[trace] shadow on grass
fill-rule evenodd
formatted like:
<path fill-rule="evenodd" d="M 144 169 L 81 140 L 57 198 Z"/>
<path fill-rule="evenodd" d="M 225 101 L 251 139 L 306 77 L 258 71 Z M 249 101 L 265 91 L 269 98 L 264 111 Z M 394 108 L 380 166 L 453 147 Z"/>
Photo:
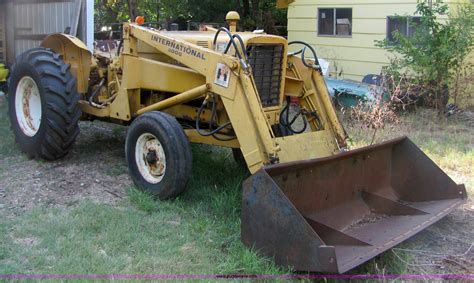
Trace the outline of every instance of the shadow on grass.
<path fill-rule="evenodd" d="M 130 201 L 136 208 L 149 214 L 158 213 L 163 209 L 167 209 L 172 206 L 176 209 L 190 210 L 196 213 L 206 215 L 215 222 L 214 230 L 221 236 L 219 245 L 226 258 L 220 258 L 220 265 L 225 274 L 232 273 L 246 273 L 263 274 L 268 273 L 268 269 L 261 269 L 261 264 L 270 266 L 271 274 L 292 273 L 289 269 L 280 269 L 273 265 L 272 259 L 266 258 L 259 258 L 263 262 L 255 261 L 255 253 L 245 249 L 240 242 L 241 185 L 243 180 L 250 176 L 247 169 L 241 167 L 234 162 L 230 151 L 206 146 L 193 146 L 194 161 L 193 176 L 190 186 L 185 193 L 173 202 L 166 202 L 156 201 L 152 196 L 134 189 L 129 190 Z M 407 269 L 406 262 L 410 260 L 406 255 L 400 252 L 396 254 L 388 251 L 349 273 L 352 274 L 403 274 Z M 206 233 L 206 227 L 199 227 L 201 233 Z M 303 276 L 308 273 L 297 273 Z M 249 265 L 254 266 L 249 269 Z"/>
<path fill-rule="evenodd" d="M 176 200 L 163 202 L 154 200 L 151 196 L 133 189 L 129 189 L 129 198 L 116 207 L 92 202 L 86 202 L 72 208 L 39 208 L 12 219 L 0 218 L 0 225 L 2 234 L 0 244 L 0 274 L 18 273 L 108 273 L 211 274 L 217 273 L 222 274 L 246 273 L 251 274 L 279 274 L 287 272 L 277 267 L 270 259 L 263 258 L 245 247 L 240 243 L 240 183 L 246 176 L 245 170 L 238 167 L 230 157 L 230 151 L 206 147 L 193 146 L 195 171 L 188 190 Z"/>
<path fill-rule="evenodd" d="M 0 158 L 4 158 L 15 155 L 21 153 L 16 146 L 13 134 L 11 134 L 10 122 L 9 119 L 7 101 L 5 97 L 0 97 Z"/>
<path fill-rule="evenodd" d="M 260 257 L 254 252 L 244 247 L 240 240 L 241 184 L 243 180 L 249 176 L 248 170 L 235 163 L 230 150 L 200 145 L 193 145 L 193 176 L 185 192 L 173 201 L 160 201 L 145 193 L 132 189 L 128 191 L 130 202 L 138 209 L 150 215 L 159 214 L 165 210 L 173 211 L 181 217 L 185 215 L 191 218 L 192 230 L 200 235 L 209 235 L 206 245 L 212 246 L 216 251 L 210 256 L 219 273 L 226 274 L 244 273 L 249 274 L 280 274 L 288 272 L 275 266 L 271 259 Z M 182 217 L 175 222 L 183 221 Z"/>
<path fill-rule="evenodd" d="M 0 273 L 119 273 L 204 274 L 208 273 L 231 274 L 284 274 L 291 271 L 277 267 L 271 259 L 258 256 L 256 252 L 246 248 L 240 241 L 241 183 L 249 176 L 248 170 L 235 163 L 229 150 L 208 146 L 193 146 L 193 176 L 185 193 L 173 201 L 157 201 L 150 196 L 131 188 L 127 191 L 129 198 L 116 207 L 92 202 L 80 203 L 77 207 L 49 209 L 38 208 L 24 215 L 11 219 L 0 218 Z M 376 273 L 403 273 L 407 266 L 389 251 L 352 272 L 357 274 Z M 18 153 L 11 135 L 3 135 L 0 144 L 0 158 Z M 100 146 L 109 143 L 93 141 L 81 143 L 75 150 L 93 155 L 100 150 Z M 10 131 L 5 104 L 0 104 L 0 132 Z M 110 141 L 123 148 L 121 140 L 114 137 Z"/>

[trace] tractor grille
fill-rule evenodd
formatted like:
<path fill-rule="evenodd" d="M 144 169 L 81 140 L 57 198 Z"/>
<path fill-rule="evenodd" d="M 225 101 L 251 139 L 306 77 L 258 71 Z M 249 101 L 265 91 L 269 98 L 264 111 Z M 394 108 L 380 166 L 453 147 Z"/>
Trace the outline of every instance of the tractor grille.
<path fill-rule="evenodd" d="M 262 105 L 264 107 L 275 106 L 279 104 L 279 100 L 282 77 L 283 49 L 284 51 L 283 45 L 279 44 L 274 45 L 272 44 L 249 44 L 247 50 L 247 56 L 250 64 L 253 70 L 253 74 Z"/>

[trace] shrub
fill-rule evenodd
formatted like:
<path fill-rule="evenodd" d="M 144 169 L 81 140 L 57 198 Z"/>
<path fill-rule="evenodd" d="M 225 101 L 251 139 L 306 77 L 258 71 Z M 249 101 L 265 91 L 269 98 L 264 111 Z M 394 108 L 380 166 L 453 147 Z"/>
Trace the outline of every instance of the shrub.
<path fill-rule="evenodd" d="M 408 78 L 404 85 L 404 92 L 411 93 L 416 89 L 416 95 L 425 105 L 437 107 L 439 110 L 443 110 L 451 97 L 456 104 L 464 86 L 463 83 L 472 84 L 471 80 L 463 78 L 470 75 L 468 57 L 473 48 L 474 40 L 474 4 L 470 3 L 460 5 L 458 9 L 449 11 L 448 5 L 439 0 L 433 3 L 424 1 L 418 3 L 416 14 L 421 16 L 420 22 L 410 24 L 415 31 L 412 37 L 406 36 L 397 31 L 393 35 L 396 43 L 387 40 L 377 41 L 376 45 L 387 50 L 393 55 L 390 64 L 384 71 L 394 81 L 399 81 Z M 446 20 L 439 19 L 443 15 L 448 15 Z"/>

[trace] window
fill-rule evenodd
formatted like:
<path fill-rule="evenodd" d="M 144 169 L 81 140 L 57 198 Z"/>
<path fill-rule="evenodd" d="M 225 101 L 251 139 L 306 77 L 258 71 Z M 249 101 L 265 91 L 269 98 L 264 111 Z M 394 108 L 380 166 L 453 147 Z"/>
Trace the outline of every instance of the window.
<path fill-rule="evenodd" d="M 394 16 L 392 17 L 388 17 L 387 22 L 387 38 L 391 43 L 396 43 L 396 38 L 395 40 L 394 32 L 398 31 L 403 35 L 410 38 L 414 36 L 421 22 L 421 17 L 406 17 Z"/>
<path fill-rule="evenodd" d="M 318 10 L 318 35 L 323 36 L 352 36 L 352 8 L 325 8 Z"/>

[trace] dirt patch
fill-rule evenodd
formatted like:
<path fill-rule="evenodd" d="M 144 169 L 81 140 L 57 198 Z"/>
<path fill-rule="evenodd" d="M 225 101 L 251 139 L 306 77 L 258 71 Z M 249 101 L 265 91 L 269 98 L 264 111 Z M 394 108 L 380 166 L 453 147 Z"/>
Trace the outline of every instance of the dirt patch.
<path fill-rule="evenodd" d="M 85 122 L 80 124 L 81 133 L 74 148 L 64 159 L 54 162 L 49 162 L 26 159 L 19 150 L 17 154 L 3 158 L 0 173 L 0 215 L 5 216 L 17 215 L 38 206 L 70 206 L 84 200 L 105 203 L 114 205 L 126 195 L 126 189 L 134 186 L 128 174 L 124 150 L 125 133 L 126 129 L 122 127 L 100 123 Z"/>
<path fill-rule="evenodd" d="M 124 148 L 126 128 L 99 122 L 85 122 L 80 124 L 81 133 L 71 153 L 60 161 L 48 162 L 27 159 L 18 149 L 7 155 L 0 155 L 0 217 L 15 217 L 35 207 L 58 207 L 67 208 L 85 200 L 113 205 L 117 205 L 122 199 L 127 198 L 125 191 L 133 185 L 127 171 Z M 409 255 L 408 272 L 418 274 L 456 273 L 461 274 L 474 273 L 474 202 L 471 197 L 467 204 L 459 208 L 436 224 L 394 249 L 392 253 Z M 413 131 L 433 131 L 437 133 L 430 138 L 447 135 L 444 129 L 436 127 L 429 128 L 420 123 L 413 126 Z M 458 182 L 471 180 L 472 173 L 458 170 L 448 173 Z M 459 130 L 472 132 L 472 128 L 466 125 L 459 125 L 459 127 L 448 129 L 454 136 Z M 16 239 L 26 245 L 35 245 L 36 239 Z M 0 140 L 11 134 L 7 128 L 1 128 Z M 182 251 L 193 250 L 193 245 L 184 245 Z M 168 221 L 168 224 L 178 226 L 182 221 Z M 399 132 L 411 134 L 409 129 L 403 129 Z M 7 147 L 16 147 L 13 143 Z M 0 107 L 3 102 L 0 97 Z M 472 144 L 473 139 L 467 142 Z M 471 196 L 473 191 L 470 187 Z M 396 135 L 401 133 L 390 133 Z"/>
<path fill-rule="evenodd" d="M 19 244 L 20 244 L 25 247 L 29 247 L 36 246 L 39 242 L 40 241 L 36 238 L 30 237 L 26 238 L 16 238 L 14 241 Z"/>
<path fill-rule="evenodd" d="M 362 228 L 362 227 L 368 225 L 366 224 L 374 223 L 378 222 L 388 217 L 390 217 L 389 216 L 385 214 L 381 214 L 373 212 L 367 213 L 369 214 L 364 215 L 362 219 L 346 228 L 345 230 L 356 229 Z"/>
<path fill-rule="evenodd" d="M 469 209 L 474 203 L 471 199 L 467 204 L 448 215 L 437 223 L 406 242 L 407 247 L 402 249 L 397 247 L 392 251 L 395 253 L 404 252 L 408 254 L 411 260 L 408 266 L 409 273 L 422 274 L 436 274 L 440 273 L 461 274 L 474 274 L 474 212 Z"/>

